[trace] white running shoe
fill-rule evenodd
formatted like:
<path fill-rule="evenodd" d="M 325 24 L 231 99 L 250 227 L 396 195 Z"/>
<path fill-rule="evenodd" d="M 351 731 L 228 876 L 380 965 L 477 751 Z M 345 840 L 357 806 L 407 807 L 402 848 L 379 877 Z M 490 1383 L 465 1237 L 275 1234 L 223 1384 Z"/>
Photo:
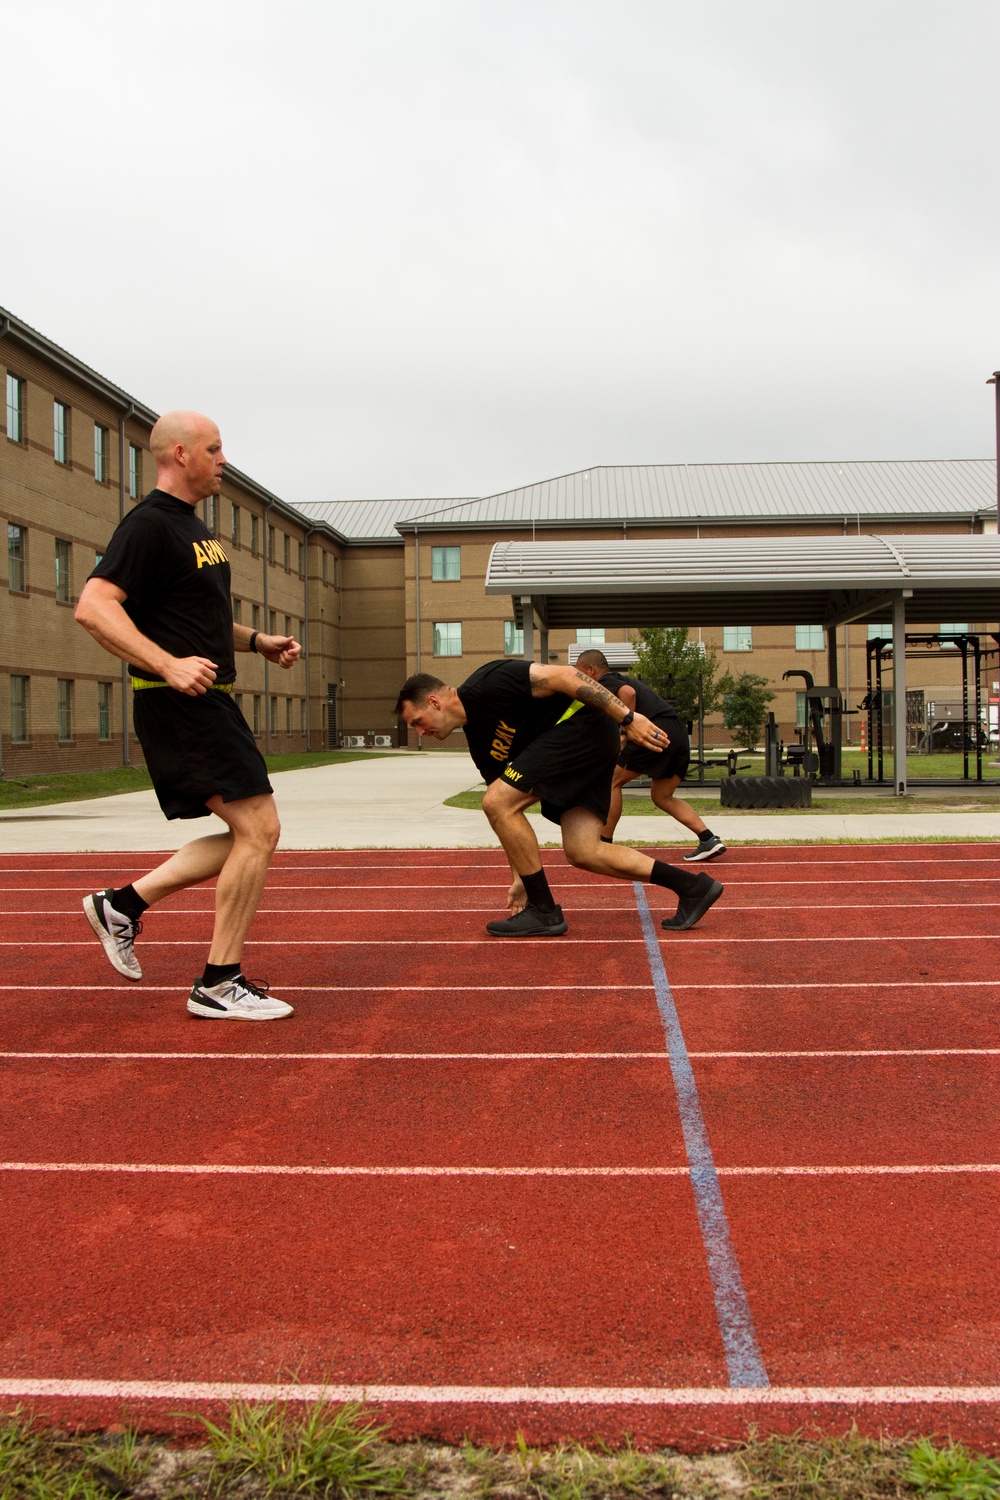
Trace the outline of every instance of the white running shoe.
<path fill-rule="evenodd" d="M 240 973 L 213 986 L 205 986 L 200 980 L 195 982 L 187 1003 L 187 1012 L 198 1017 L 258 1021 L 282 1018 L 293 1013 L 293 1007 L 267 994 L 267 987 L 258 987 L 249 981 Z"/>
<path fill-rule="evenodd" d="M 136 981 L 142 979 L 142 971 L 134 953 L 134 940 L 143 928 L 141 922 L 133 920 L 113 907 L 110 900 L 113 894 L 113 888 L 84 897 L 82 905 L 91 927 L 100 940 L 110 962 L 117 971 L 128 979 Z"/>

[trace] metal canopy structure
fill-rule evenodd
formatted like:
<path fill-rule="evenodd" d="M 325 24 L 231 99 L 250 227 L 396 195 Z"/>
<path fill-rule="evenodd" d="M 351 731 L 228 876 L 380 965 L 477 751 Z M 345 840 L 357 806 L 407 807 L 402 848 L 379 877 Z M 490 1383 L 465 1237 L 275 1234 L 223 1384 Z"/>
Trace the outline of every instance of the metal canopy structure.
<path fill-rule="evenodd" d="M 896 792 L 906 792 L 905 622 L 963 618 L 992 623 L 1000 617 L 1000 535 L 841 536 L 750 537 L 671 540 L 546 542 L 506 541 L 492 547 L 486 575 L 485 593 L 511 595 L 516 622 L 524 629 L 525 657 L 533 660 L 535 628 L 542 636 L 542 660 L 546 660 L 549 629 L 588 626 L 677 626 L 743 624 L 821 624 L 826 631 L 831 686 L 837 683 L 837 627 L 858 620 L 891 621 L 894 650 L 894 740 Z"/>

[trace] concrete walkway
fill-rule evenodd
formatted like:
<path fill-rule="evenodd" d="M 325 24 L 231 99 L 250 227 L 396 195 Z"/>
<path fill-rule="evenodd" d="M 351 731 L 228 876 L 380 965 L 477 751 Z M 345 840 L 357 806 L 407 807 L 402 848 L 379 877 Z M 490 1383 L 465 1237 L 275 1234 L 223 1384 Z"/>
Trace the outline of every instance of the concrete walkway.
<path fill-rule="evenodd" d="M 399 754 L 277 774 L 272 778 L 283 828 L 281 847 L 296 849 L 381 847 L 388 848 L 497 847 L 497 842 L 481 812 L 443 807 L 443 800 L 480 783 L 474 767 L 465 753 Z M 174 849 L 191 838 L 223 827 L 215 818 L 171 823 L 163 818 L 152 792 L 138 792 L 80 802 L 48 805 L 35 810 L 0 815 L 0 850 L 11 852 L 149 851 Z M 955 839 L 1000 838 L 1000 803 L 996 812 L 763 815 L 723 811 L 710 814 L 710 826 L 728 842 L 908 839 L 934 837 Z M 620 826 L 619 840 L 688 846 L 691 835 L 671 818 L 638 815 L 626 817 Z M 558 843 L 558 830 L 539 816 L 530 818 L 542 843 Z"/>

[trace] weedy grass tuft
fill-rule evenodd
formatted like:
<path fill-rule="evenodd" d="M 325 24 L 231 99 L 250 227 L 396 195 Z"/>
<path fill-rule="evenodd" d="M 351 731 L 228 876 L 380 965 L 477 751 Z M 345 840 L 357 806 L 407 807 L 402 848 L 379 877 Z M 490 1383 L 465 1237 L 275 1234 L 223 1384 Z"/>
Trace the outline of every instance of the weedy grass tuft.
<path fill-rule="evenodd" d="M 212 1452 L 211 1484 L 218 1488 L 253 1477 L 256 1494 L 319 1495 L 349 1498 L 361 1494 L 393 1494 L 403 1489 L 403 1474 L 398 1464 L 388 1462 L 380 1441 L 383 1431 L 357 1402 L 335 1408 L 320 1400 L 294 1412 L 279 1401 L 260 1405 L 238 1402 L 232 1406 L 227 1425 L 222 1428 L 201 1416 Z"/>
<path fill-rule="evenodd" d="M 922 1439 L 909 1451 L 910 1464 L 905 1476 L 908 1483 L 928 1500 L 1000 1500 L 1000 1463 L 971 1453 L 960 1444 L 949 1443 L 947 1447 L 937 1449 L 929 1439 Z"/>

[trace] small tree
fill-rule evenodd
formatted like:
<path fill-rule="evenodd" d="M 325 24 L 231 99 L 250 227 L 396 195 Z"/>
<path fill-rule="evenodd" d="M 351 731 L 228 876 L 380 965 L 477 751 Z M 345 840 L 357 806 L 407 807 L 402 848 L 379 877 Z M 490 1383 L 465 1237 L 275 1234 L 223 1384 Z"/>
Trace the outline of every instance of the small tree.
<path fill-rule="evenodd" d="M 718 709 L 722 700 L 721 690 L 716 681 L 719 665 L 716 653 L 698 643 L 688 641 L 688 628 L 657 627 L 640 630 L 637 645 L 636 675 L 673 703 L 681 720 L 693 721 L 697 717 L 700 680 L 703 712 L 707 715 Z"/>
<path fill-rule="evenodd" d="M 719 680 L 719 687 L 723 695 L 723 720 L 725 727 L 733 732 L 738 746 L 747 750 L 755 749 L 761 735 L 767 715 L 767 706 L 776 696 L 768 690 L 768 679 L 750 672 L 740 673 L 735 676 L 728 672 Z"/>

